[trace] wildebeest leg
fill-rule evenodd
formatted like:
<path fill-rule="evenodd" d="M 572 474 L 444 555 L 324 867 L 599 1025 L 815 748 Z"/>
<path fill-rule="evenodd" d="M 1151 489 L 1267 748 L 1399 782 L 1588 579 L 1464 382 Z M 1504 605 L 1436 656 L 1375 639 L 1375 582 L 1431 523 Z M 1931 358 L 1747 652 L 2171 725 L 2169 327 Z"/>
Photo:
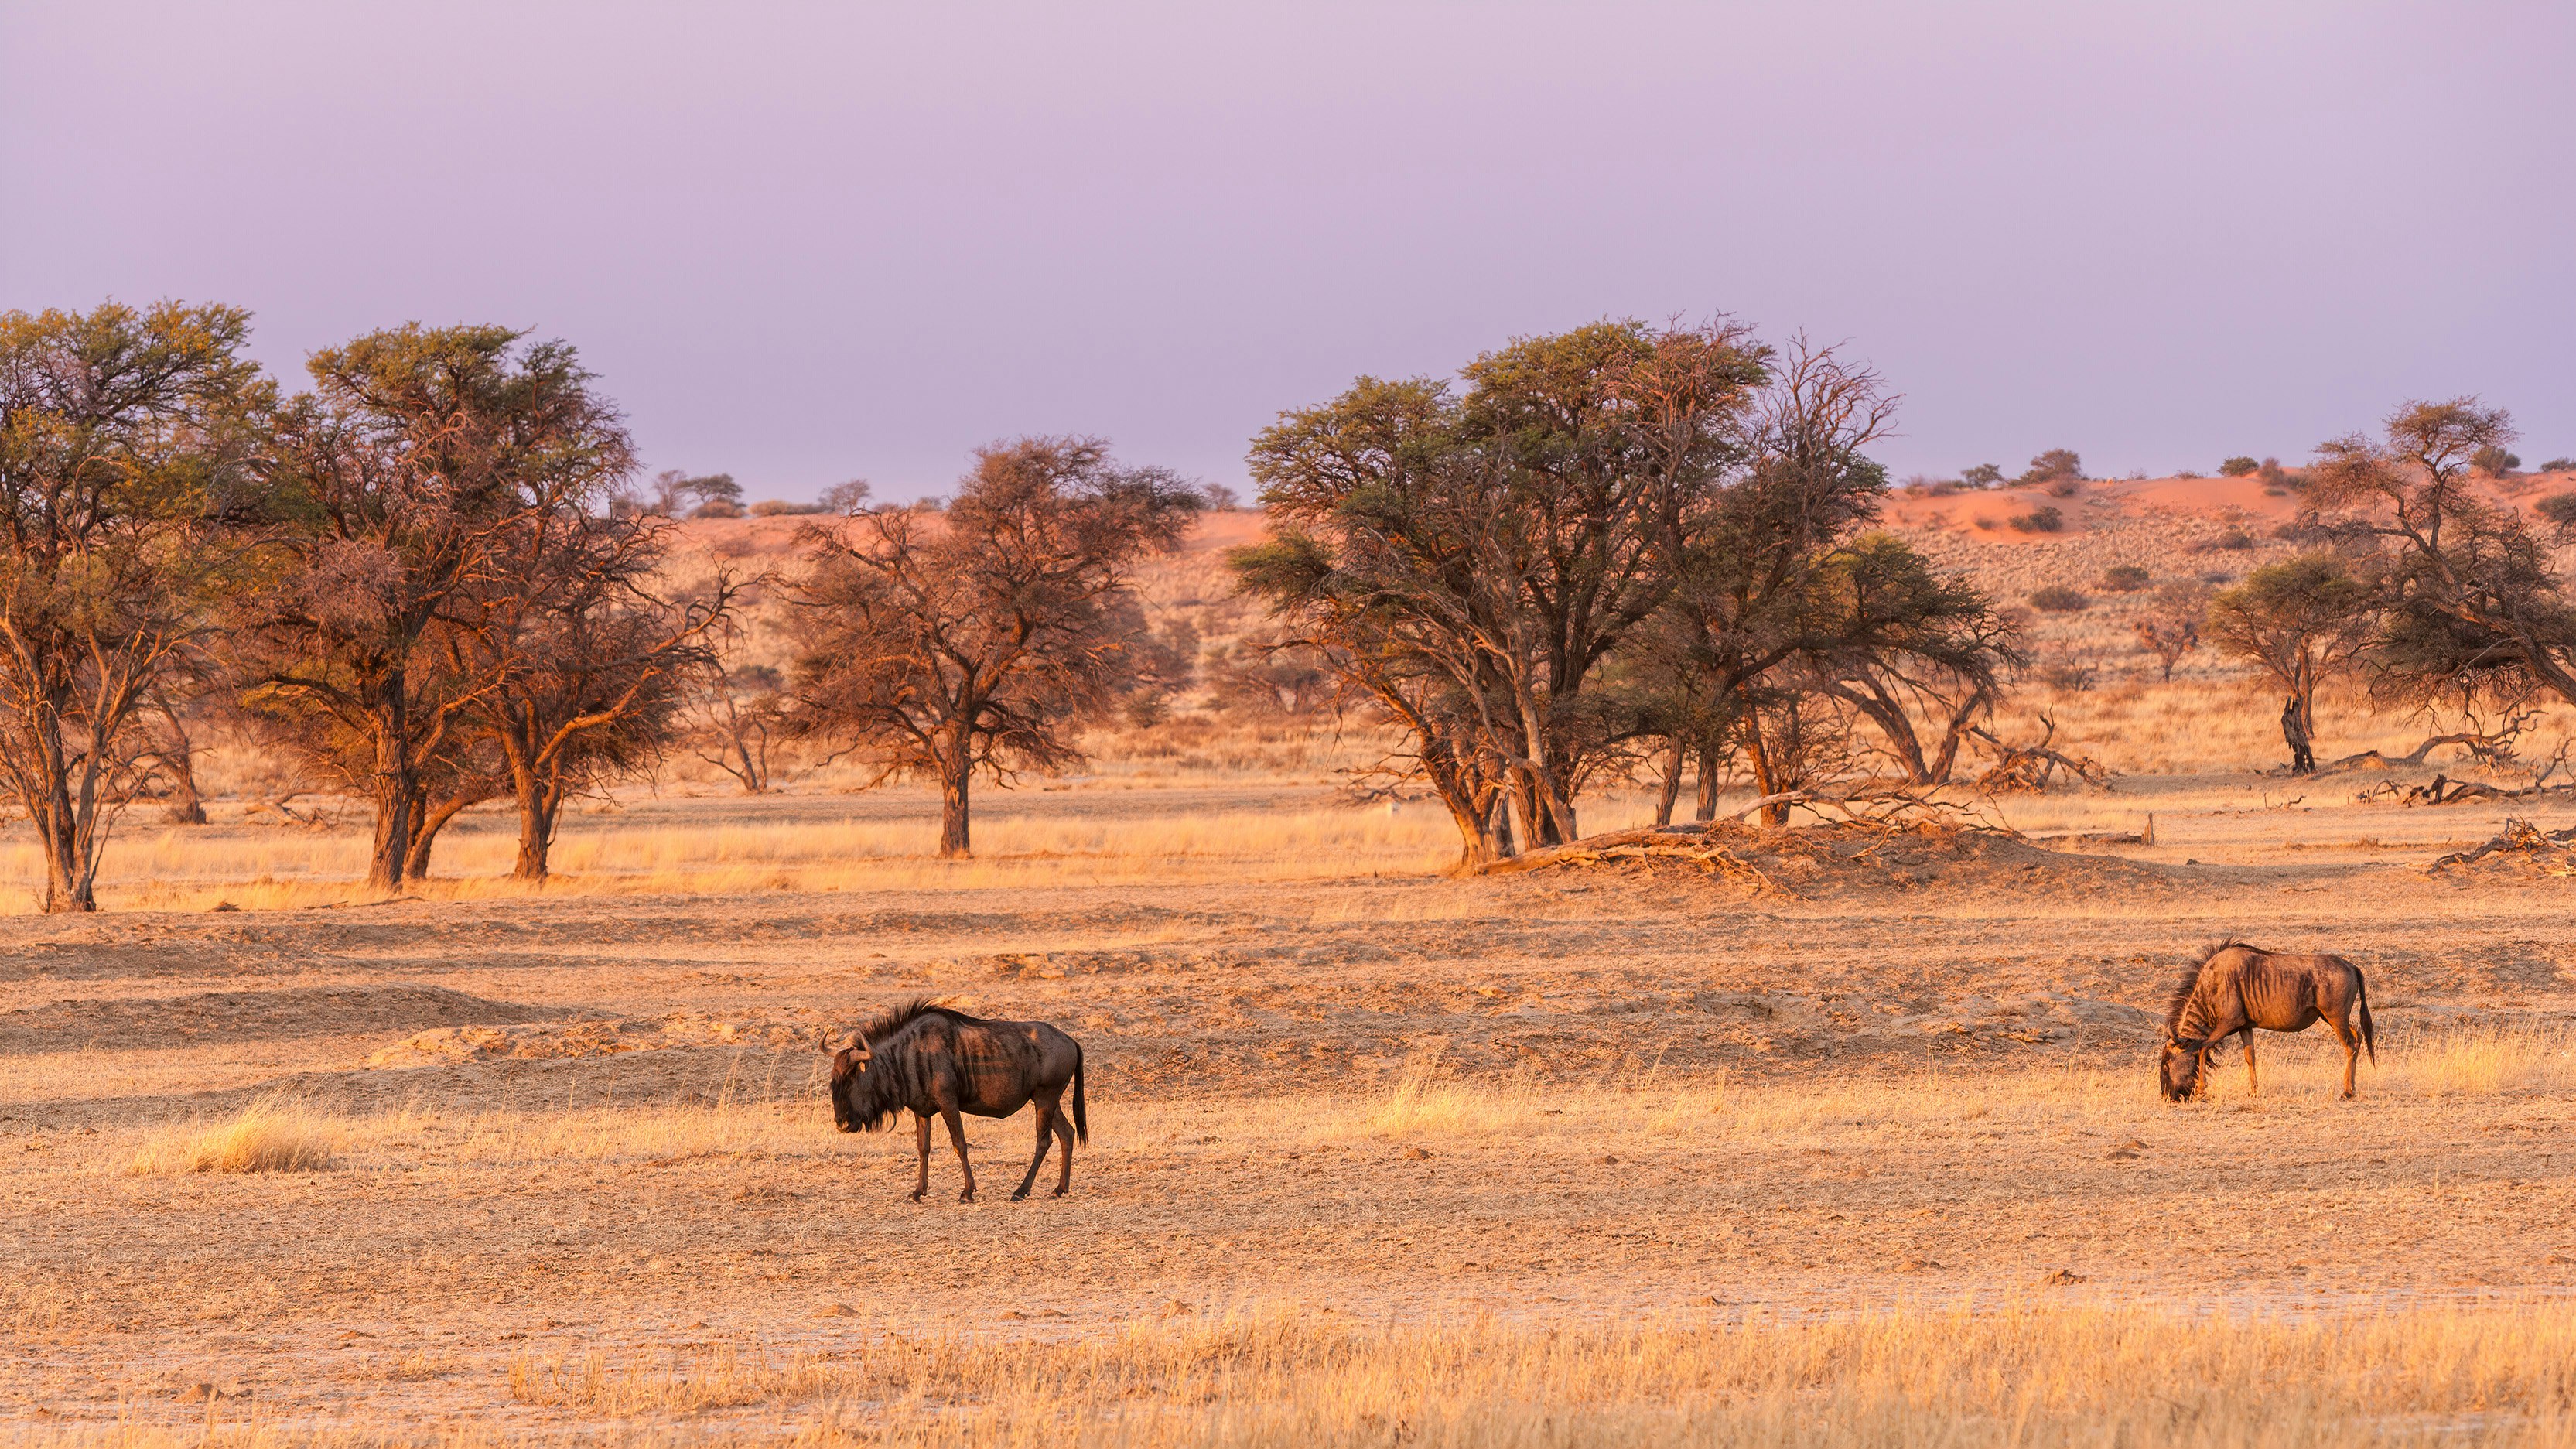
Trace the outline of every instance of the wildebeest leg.
<path fill-rule="evenodd" d="M 1052 1196 L 1060 1198 L 1066 1195 L 1069 1189 L 1075 1146 L 1075 1131 L 1066 1113 L 1059 1110 L 1052 1114 L 1053 1129 L 1060 1140 L 1060 1177 Z"/>
<path fill-rule="evenodd" d="M 1011 1196 L 1014 1201 L 1025 1199 L 1044 1161 L 1052 1141 L 1052 1104 L 1040 1097 L 1033 1102 L 1036 1138 L 1034 1155 L 1022 1182 Z"/>
<path fill-rule="evenodd" d="M 940 1110 L 960 1162 L 964 1185 L 959 1198 L 961 1202 L 973 1201 L 976 1189 L 959 1113 L 953 1105 L 943 1105 Z M 927 1128 L 925 1124 L 924 1133 L 925 1144 L 927 1139 Z"/>
<path fill-rule="evenodd" d="M 924 1197 L 927 1188 L 930 1133 L 930 1120 L 928 1116 L 916 1112 L 918 1165 L 916 1186 L 910 1195 L 911 1200 L 918 1202 Z"/>
<path fill-rule="evenodd" d="M 2254 1028 L 2249 1024 L 2240 1034 L 2249 1082 L 2249 1095 L 2259 1095 L 2259 1084 L 2257 1078 L 2255 1053 L 2253 1043 Z"/>
<path fill-rule="evenodd" d="M 2359 1036 L 2343 1016 L 2332 1016 L 2325 1019 L 2346 1052 L 2346 1064 L 2341 1095 L 2343 1099 L 2355 1098 L 2355 1070 L 2360 1051 Z"/>

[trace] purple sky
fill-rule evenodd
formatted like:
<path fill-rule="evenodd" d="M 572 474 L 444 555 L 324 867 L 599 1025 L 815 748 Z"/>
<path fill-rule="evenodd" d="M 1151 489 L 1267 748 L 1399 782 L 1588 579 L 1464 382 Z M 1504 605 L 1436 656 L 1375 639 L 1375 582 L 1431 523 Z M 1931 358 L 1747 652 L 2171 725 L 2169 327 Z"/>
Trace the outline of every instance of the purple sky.
<path fill-rule="evenodd" d="M 852 475 L 894 498 L 944 490 L 976 443 L 1019 432 L 1098 432 L 1125 456 L 1240 485 L 1245 439 L 1281 409 L 1326 398 L 1356 374 L 1444 373 L 1507 338 L 1607 316 L 1736 313 L 1767 330 L 1845 340 L 1907 396 L 1886 460 L 1900 476 L 2075 447 L 2096 474 L 2213 466 L 2234 451 L 2297 457 L 2414 395 L 2475 392 L 2515 410 L 2527 461 L 2576 452 L 2576 8 L 2559 3 L 1611 4 L 1096 5 L 111 3 L 0 3 L 0 309 L 181 296 L 254 308 L 262 357 L 297 383 L 309 349 L 401 320 L 508 322 L 572 340 L 627 409 L 650 466 L 732 471 L 755 496 L 803 497 Z"/>

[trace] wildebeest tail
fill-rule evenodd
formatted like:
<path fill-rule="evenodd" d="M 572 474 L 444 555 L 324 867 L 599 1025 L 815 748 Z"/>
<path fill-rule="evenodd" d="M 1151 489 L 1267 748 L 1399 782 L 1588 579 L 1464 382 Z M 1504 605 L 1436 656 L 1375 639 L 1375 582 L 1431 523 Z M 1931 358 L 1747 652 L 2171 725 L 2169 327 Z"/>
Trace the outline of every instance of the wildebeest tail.
<path fill-rule="evenodd" d="M 2367 996 L 2367 984 L 2356 967 L 2355 974 L 2358 1013 L 2361 1032 L 2372 1064 L 2376 1065 L 2375 1042 L 2375 1031 Z"/>
<path fill-rule="evenodd" d="M 1072 1115 L 1078 1143 L 1088 1146 L 1087 1121 L 1084 1091 L 1084 1070 L 1082 1048 L 1076 1043 L 1076 1064 L 1073 1075 Z"/>

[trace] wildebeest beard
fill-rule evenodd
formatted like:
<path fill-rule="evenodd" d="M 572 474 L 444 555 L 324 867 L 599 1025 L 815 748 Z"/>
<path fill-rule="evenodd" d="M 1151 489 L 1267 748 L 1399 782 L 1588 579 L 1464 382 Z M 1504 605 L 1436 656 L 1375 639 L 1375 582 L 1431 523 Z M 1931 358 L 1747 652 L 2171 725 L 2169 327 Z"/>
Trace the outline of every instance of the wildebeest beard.
<path fill-rule="evenodd" d="M 2167 1100 L 2179 1102 L 2195 1098 L 2202 1089 L 2205 1073 L 2205 1058 L 2202 1051 L 2169 1041 L 2165 1047 L 2160 1065 L 2162 1091 Z"/>
<path fill-rule="evenodd" d="M 835 1056 L 831 1089 L 837 1127 L 844 1132 L 875 1132 L 892 1125 L 906 1104 L 917 1095 L 907 1078 L 908 1054 L 879 1055 L 862 1062 L 855 1050 L 845 1049 Z"/>

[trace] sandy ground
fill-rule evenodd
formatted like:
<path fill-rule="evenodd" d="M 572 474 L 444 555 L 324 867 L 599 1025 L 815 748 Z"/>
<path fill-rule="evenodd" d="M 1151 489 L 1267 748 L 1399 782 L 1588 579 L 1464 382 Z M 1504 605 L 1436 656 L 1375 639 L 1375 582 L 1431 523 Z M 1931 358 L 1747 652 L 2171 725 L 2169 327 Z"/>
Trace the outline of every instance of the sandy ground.
<path fill-rule="evenodd" d="M 0 1254 L 12 1351 L 0 1367 L 0 1417 L 65 1426 L 194 1421 L 208 1397 L 279 1424 L 475 1424 L 550 1435 L 588 1422 L 512 1396 L 511 1367 L 579 1350 L 645 1357 L 724 1340 L 780 1351 L 846 1345 L 888 1332 L 1063 1333 L 1262 1303 L 1384 1319 L 1466 1312 L 1591 1320 L 1655 1311 L 1806 1313 L 1990 1292 L 2286 1307 L 2554 1294 L 2576 1284 L 2576 1099 L 2562 1085 L 2466 1085 L 2410 1066 L 2447 1033 L 2502 1027 L 2565 1047 L 2576 1010 L 2576 884 L 2504 870 L 2426 877 L 2384 833 L 2472 839 L 2499 819 L 2473 811 L 2170 809 L 2153 850 L 1890 854 L 1887 868 L 1758 896 L 1685 867 L 1633 866 L 1475 882 L 1434 878 L 401 904 L 347 909 L 0 919 Z M 944 1147 L 925 1204 L 909 1203 L 910 1134 L 836 1135 L 821 1097 L 814 1035 L 917 992 L 1065 1026 L 1086 1044 L 1092 1133 L 1067 1200 L 1008 1201 L 1030 1143 L 1027 1120 L 974 1125 L 982 1199 L 962 1205 Z M 2178 1110 L 2155 1099 L 2149 1067 L 2163 989 L 2193 945 L 2226 933 L 2353 954 L 2367 969 L 2383 1049 L 2355 1104 L 2333 1100 L 2322 1037 L 2263 1040 L 2264 1095 L 2223 1055 L 2213 1101 Z M 141 1144 L 282 1090 L 351 1124 L 337 1169 L 241 1176 L 130 1172 Z M 1393 1121 L 1381 1109 L 1404 1073 L 1465 1086 L 1452 1120 Z M 1166 810 L 1239 808 L 1215 790 L 1158 797 Z M 1125 808 L 1072 790 L 1027 808 Z M 2289 850 L 2343 837 L 2381 848 Z"/>

